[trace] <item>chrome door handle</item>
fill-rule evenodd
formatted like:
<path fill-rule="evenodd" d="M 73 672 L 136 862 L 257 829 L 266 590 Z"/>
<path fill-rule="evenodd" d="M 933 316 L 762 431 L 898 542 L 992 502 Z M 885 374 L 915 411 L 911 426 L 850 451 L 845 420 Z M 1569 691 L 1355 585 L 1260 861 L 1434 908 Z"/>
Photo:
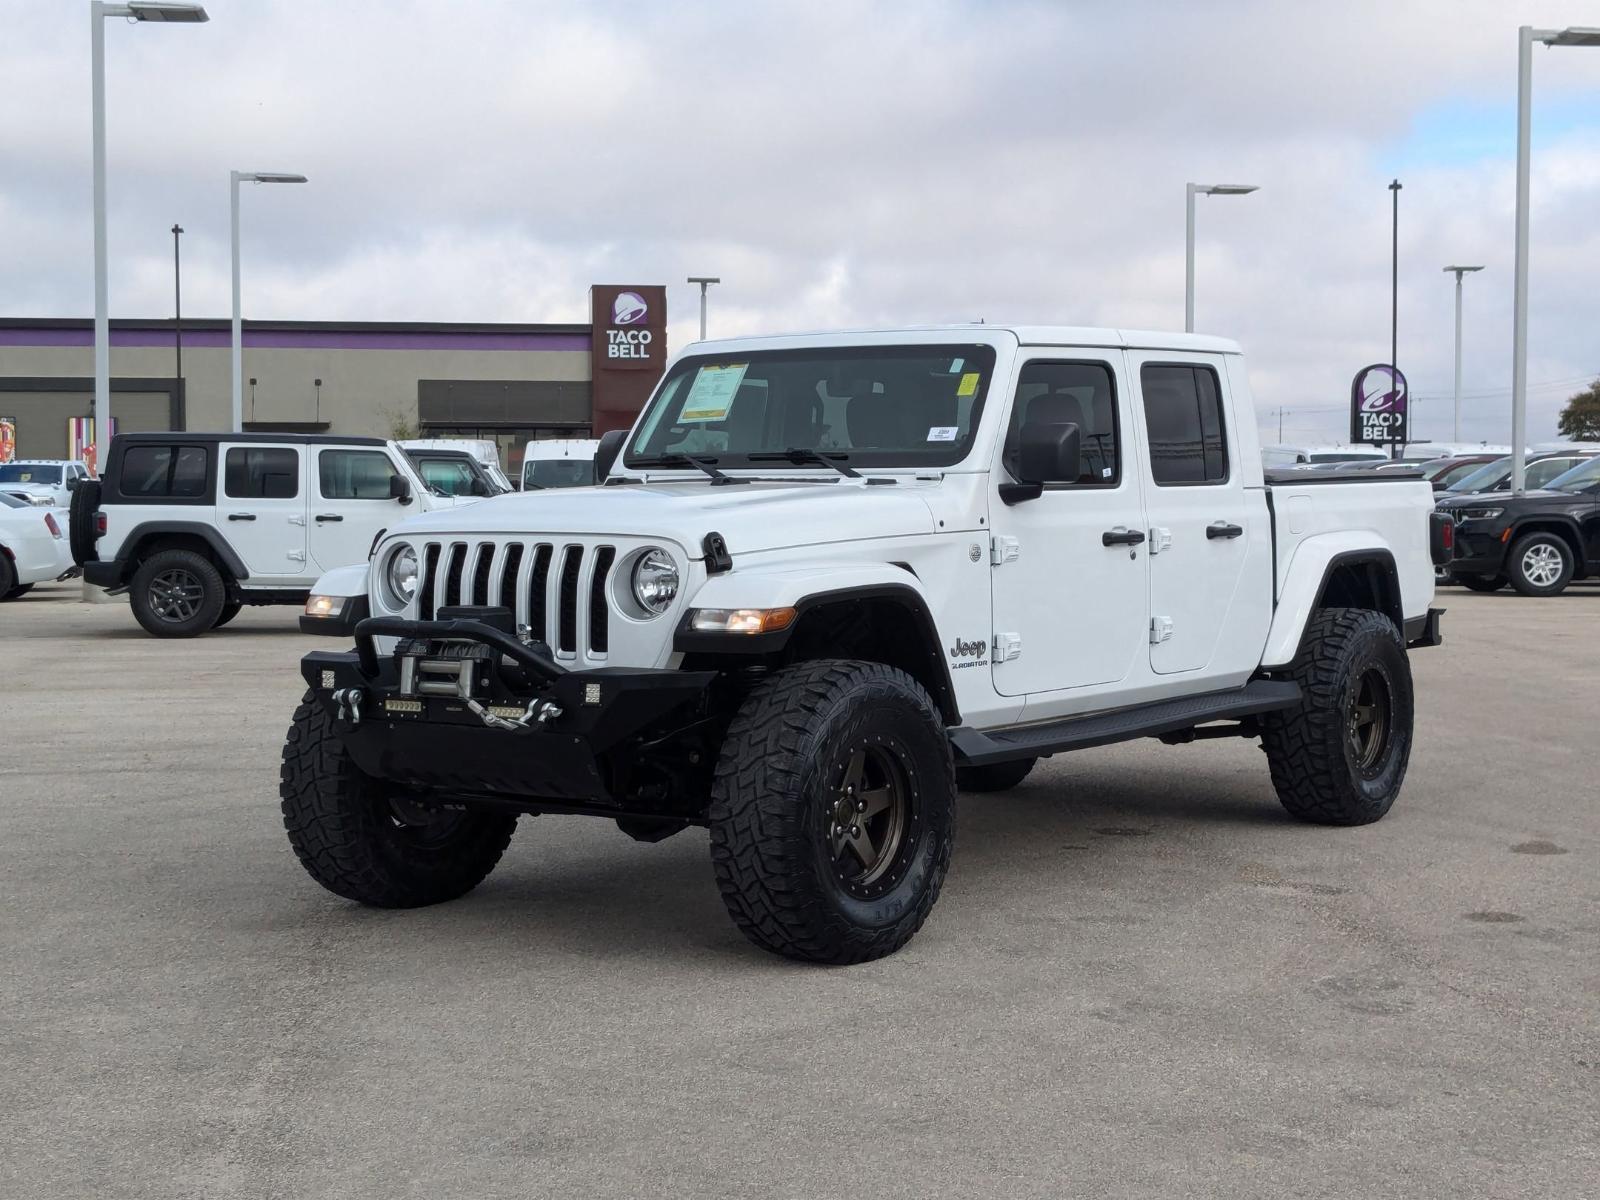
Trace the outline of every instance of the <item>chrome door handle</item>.
<path fill-rule="evenodd" d="M 255 514 L 251 513 L 229 513 L 227 519 L 230 521 L 252 521 L 256 520 Z"/>
<path fill-rule="evenodd" d="M 1132 530 L 1119 526 L 1102 534 L 1102 545 L 1108 547 L 1118 545 L 1125 545 L 1132 546 L 1142 544 L 1146 539 L 1146 534 L 1139 530 Z"/>
<path fill-rule="evenodd" d="M 1206 535 L 1209 540 L 1238 538 L 1244 531 L 1240 525 L 1222 521 L 1211 523 L 1207 528 Z"/>
<path fill-rule="evenodd" d="M 342 515 L 334 514 L 318 514 L 315 519 L 319 523 L 329 521 L 336 522 L 340 522 L 344 519 Z"/>

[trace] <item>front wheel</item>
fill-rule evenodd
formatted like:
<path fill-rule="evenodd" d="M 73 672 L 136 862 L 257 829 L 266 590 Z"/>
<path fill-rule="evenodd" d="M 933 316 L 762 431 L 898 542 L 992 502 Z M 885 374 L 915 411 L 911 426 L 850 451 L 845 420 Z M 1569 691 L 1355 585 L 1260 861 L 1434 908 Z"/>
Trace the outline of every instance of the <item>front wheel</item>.
<path fill-rule="evenodd" d="M 823 661 L 794 666 L 773 675 L 749 694 L 729 729 L 715 773 L 710 812 L 711 854 L 719 890 L 734 922 L 754 944 L 785 957 L 841 965 L 879 958 L 899 949 L 919 930 L 938 897 L 952 851 L 956 791 L 950 747 L 939 713 L 923 688 L 904 672 L 875 662 Z"/>
<path fill-rule="evenodd" d="M 1397 796 L 1407 768 L 1413 733 L 1413 692 L 1409 662 L 1401 633 L 1386 615 L 1365 609 L 1329 609 L 1316 612 L 1308 625 L 1301 649 L 1285 676 L 1300 684 L 1303 696 L 1297 707 L 1262 716 L 1262 737 L 1278 798 L 1290 815 L 1309 822 L 1346 826 L 1370 823 L 1385 816 Z"/>
<path fill-rule="evenodd" d="M 1575 561 L 1571 548 L 1563 538 L 1554 533 L 1537 532 L 1526 535 L 1513 545 L 1507 563 L 1509 580 L 1515 590 L 1525 596 L 1541 597 L 1557 595 L 1566 588 L 1574 573 Z"/>
<path fill-rule="evenodd" d="M 326 711 L 307 693 L 294 715 L 282 755 L 280 798 L 285 827 L 293 850 L 310 876 L 334 894 L 371 906 L 391 908 L 420 907 L 458 898 L 479 884 L 499 861 L 515 829 L 516 815 L 428 804 L 361 772 L 350 759 Z"/>

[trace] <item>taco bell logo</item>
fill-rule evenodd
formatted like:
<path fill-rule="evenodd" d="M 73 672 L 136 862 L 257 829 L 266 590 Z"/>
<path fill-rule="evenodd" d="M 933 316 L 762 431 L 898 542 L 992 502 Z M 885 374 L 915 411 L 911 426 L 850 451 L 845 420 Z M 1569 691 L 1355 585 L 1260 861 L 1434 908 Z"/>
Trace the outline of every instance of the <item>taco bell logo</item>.
<path fill-rule="evenodd" d="M 618 360 L 618 365 L 625 365 L 625 360 L 637 360 L 633 365 L 644 366 L 651 355 L 654 334 L 650 329 L 643 327 L 648 317 L 648 303 L 638 292 L 622 291 L 617 294 L 612 305 L 612 322 L 614 327 L 606 330 L 605 352 L 607 360 Z"/>
<path fill-rule="evenodd" d="M 617 325 L 632 325 L 644 322 L 648 312 L 648 307 L 644 299 L 637 293 L 630 291 L 623 291 L 618 294 L 613 303 L 613 323 Z"/>
<path fill-rule="evenodd" d="M 1351 440 L 1356 443 L 1381 444 L 1407 441 L 1408 398 L 1408 383 L 1398 368 L 1388 364 L 1373 364 L 1358 372 L 1352 384 L 1351 403 Z"/>

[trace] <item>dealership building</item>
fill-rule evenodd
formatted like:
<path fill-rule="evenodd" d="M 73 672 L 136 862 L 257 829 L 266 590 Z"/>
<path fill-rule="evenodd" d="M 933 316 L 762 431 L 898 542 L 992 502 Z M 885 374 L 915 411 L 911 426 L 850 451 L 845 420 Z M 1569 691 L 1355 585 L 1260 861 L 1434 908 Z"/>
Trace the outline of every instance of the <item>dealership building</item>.
<path fill-rule="evenodd" d="M 658 286 L 594 285 L 590 324 L 276 321 L 244 321 L 242 339 L 244 431 L 375 436 L 471 437 L 497 440 L 507 468 L 518 471 L 525 441 L 539 438 L 586 437 L 631 424 L 666 364 L 666 288 Z M 118 431 L 226 431 L 231 421 L 231 328 L 228 320 L 171 320 L 113 319 L 110 324 L 111 416 Z M 0 318 L 0 418 L 13 421 L 18 458 L 69 457 L 75 432 L 93 412 L 94 331 L 92 319 Z"/>

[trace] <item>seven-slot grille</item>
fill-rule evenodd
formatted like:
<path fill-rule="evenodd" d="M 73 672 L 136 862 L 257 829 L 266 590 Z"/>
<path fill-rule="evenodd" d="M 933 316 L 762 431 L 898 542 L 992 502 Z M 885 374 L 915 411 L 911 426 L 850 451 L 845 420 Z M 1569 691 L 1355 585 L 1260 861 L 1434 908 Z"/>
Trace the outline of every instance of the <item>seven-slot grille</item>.
<path fill-rule="evenodd" d="M 442 607 L 455 605 L 500 606 L 511 610 L 518 625 L 526 625 L 560 657 L 591 656 L 604 656 L 608 651 L 609 619 L 606 584 L 616 556 L 616 547 L 542 542 L 532 543 L 458 540 L 426 543 L 419 547 L 421 567 L 418 585 L 418 617 L 430 621 Z"/>

